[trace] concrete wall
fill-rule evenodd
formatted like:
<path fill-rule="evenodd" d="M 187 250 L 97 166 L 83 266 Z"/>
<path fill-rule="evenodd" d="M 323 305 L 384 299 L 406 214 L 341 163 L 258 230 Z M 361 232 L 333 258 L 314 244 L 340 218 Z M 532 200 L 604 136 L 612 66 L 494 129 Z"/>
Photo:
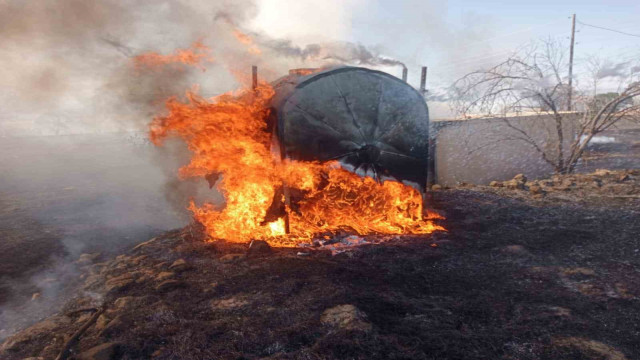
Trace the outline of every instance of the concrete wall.
<path fill-rule="evenodd" d="M 433 121 L 436 139 L 436 174 L 437 184 L 451 185 L 461 182 L 480 184 L 487 184 L 493 180 L 507 180 L 520 173 L 524 173 L 528 178 L 538 178 L 547 176 L 553 172 L 552 166 L 545 162 L 538 151 L 521 139 L 526 136 L 508 125 L 503 119 L 488 118 L 468 120 Z M 524 131 L 547 152 L 554 153 L 550 147 L 556 146 L 556 123 L 550 116 L 539 116 L 521 116 L 507 118 L 510 125 Z M 571 121 L 565 121 L 565 134 L 574 134 L 577 114 L 563 116 Z M 564 140 L 566 154 L 573 137 Z M 547 138 L 555 141 L 546 142 Z"/>

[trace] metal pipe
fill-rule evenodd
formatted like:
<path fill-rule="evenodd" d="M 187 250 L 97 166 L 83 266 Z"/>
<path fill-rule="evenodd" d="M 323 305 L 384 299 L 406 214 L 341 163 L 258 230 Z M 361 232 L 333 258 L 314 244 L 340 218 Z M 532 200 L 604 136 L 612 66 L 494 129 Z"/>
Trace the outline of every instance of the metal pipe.
<path fill-rule="evenodd" d="M 423 66 L 422 68 L 420 84 L 420 91 L 423 96 L 427 93 L 426 88 L 427 70 L 427 66 Z"/>
<path fill-rule="evenodd" d="M 257 66 L 253 65 L 252 68 L 252 90 L 256 90 L 257 89 L 258 81 L 258 70 Z"/>

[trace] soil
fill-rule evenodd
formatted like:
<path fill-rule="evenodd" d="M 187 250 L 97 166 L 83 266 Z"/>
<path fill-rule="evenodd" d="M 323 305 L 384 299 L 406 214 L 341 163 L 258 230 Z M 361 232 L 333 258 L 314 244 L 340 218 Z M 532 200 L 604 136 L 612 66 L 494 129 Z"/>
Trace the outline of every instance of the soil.
<path fill-rule="evenodd" d="M 410 235 L 396 236 L 378 245 L 361 245 L 336 256 L 325 250 L 253 247 L 243 244 L 208 243 L 197 224 L 156 237 L 107 262 L 96 263 L 100 257 L 85 255 L 78 264 L 85 270 L 78 280 L 77 296 L 59 313 L 7 339 L 0 349 L 0 358 L 9 360 L 37 356 L 53 360 L 69 337 L 90 319 L 93 312 L 104 305 L 106 309 L 72 347 L 71 358 L 158 359 L 617 359 L 640 359 L 640 171 L 599 172 L 530 183 L 520 177 L 514 186 L 500 183 L 493 187 L 463 186 L 433 192 L 433 206 L 447 218 L 441 222 L 449 230 L 425 236 Z"/>

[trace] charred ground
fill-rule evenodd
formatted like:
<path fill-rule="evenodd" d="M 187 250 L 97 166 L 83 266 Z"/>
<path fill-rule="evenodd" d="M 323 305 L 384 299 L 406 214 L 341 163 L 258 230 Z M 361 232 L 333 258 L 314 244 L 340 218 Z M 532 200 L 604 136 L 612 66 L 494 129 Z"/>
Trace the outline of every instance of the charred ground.
<path fill-rule="evenodd" d="M 71 335 L 90 319 L 92 309 L 105 305 L 106 310 L 72 348 L 71 357 L 97 358 L 99 353 L 122 359 L 250 359 L 259 358 L 306 359 L 352 358 L 465 359 L 628 359 L 640 358 L 640 192 L 640 171 L 626 171 L 559 177 L 547 181 L 489 187 L 461 187 L 434 192 L 435 205 L 446 217 L 444 224 L 450 232 L 424 236 L 403 236 L 381 245 L 368 245 L 334 256 L 325 250 L 299 256 L 297 249 L 249 249 L 242 245 L 205 243 L 197 225 L 169 232 L 106 262 L 86 254 L 78 263 L 87 270 L 78 283 L 78 295 L 62 312 L 6 340 L 0 352 L 2 359 L 22 359 L 29 356 L 54 358 Z"/>

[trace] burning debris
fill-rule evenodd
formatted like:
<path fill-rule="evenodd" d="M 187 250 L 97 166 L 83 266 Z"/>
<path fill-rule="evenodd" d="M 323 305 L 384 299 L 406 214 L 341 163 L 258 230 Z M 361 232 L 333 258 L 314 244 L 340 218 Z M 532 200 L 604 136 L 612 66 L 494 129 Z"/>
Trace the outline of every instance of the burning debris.
<path fill-rule="evenodd" d="M 168 115 L 154 119 L 150 131 L 152 141 L 159 146 L 166 137 L 177 136 L 184 140 L 193 154 L 191 162 L 180 170 L 179 177 L 203 177 L 226 197 L 226 204 L 222 208 L 210 203 L 199 205 L 192 201 L 189 207 L 197 221 L 204 225 L 210 238 L 238 242 L 260 239 L 277 246 L 294 246 L 309 242 L 319 235 L 343 230 L 359 235 L 374 234 L 425 234 L 444 229 L 433 221 L 439 215 L 424 210 L 423 206 L 428 132 L 428 113 L 424 101 L 414 89 L 389 75 L 360 68 L 340 68 L 315 73 L 305 76 L 291 75 L 274 84 L 260 83 L 254 91 L 247 90 L 225 94 L 206 101 L 192 92 L 187 94 L 188 102 L 183 103 L 174 98 L 167 100 Z M 404 184 L 403 180 L 418 182 L 420 190 Z"/>

